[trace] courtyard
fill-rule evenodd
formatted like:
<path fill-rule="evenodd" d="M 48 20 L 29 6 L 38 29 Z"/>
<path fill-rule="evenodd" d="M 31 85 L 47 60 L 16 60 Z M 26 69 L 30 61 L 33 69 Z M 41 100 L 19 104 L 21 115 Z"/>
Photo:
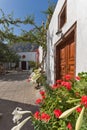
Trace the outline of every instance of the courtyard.
<path fill-rule="evenodd" d="M 24 110 L 28 110 L 33 112 L 34 113 L 37 109 L 38 111 L 38 106 L 35 105 L 35 101 L 39 96 L 39 90 L 36 90 L 34 86 L 31 85 L 30 87 L 29 82 L 27 82 L 27 77 L 28 79 L 29 75 L 27 71 L 16 72 L 18 71 L 13 71 L 9 73 L 4 75 L 0 75 L 0 113 L 4 114 L 0 117 L 0 130 L 9 130 L 16 124 L 13 124 L 12 119 L 12 114 L 11 114 L 16 107 L 20 107 Z M 33 127 L 31 123 L 29 122 L 27 122 L 22 129 L 23 130 L 28 130 L 26 129 L 33 130 Z"/>

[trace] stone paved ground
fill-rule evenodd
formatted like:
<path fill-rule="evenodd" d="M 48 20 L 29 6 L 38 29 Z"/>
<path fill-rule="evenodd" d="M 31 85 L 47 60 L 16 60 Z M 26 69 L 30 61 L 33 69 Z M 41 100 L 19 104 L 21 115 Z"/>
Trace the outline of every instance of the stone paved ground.
<path fill-rule="evenodd" d="M 3 113 L 3 115 L 4 116 L 0 117 L 0 130 L 11 130 L 11 128 L 15 125 L 12 122 L 12 116 L 11 114 L 14 109 L 18 106 L 22 108 L 24 109 L 22 110 L 30 110 L 34 113 L 37 109 L 38 111 L 38 106 L 35 105 L 35 100 L 40 96 L 39 94 L 39 90 L 36 90 L 34 86 L 30 85 L 29 84 L 26 79 L 27 79 L 28 75 L 28 73 L 26 72 L 18 72 L 14 71 L 16 72 L 12 72 L 5 75 L 0 75 L 0 113 Z M 30 122 L 26 122 L 28 123 L 20 130 L 33 130 L 33 127 Z M 25 116 L 27 116 L 26 114 Z"/>

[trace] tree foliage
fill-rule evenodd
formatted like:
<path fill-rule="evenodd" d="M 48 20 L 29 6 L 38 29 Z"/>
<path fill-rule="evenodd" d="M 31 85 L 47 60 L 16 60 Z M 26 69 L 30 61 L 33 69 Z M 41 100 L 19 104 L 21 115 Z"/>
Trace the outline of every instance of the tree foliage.
<path fill-rule="evenodd" d="M 19 57 L 16 53 L 11 50 L 10 50 L 8 46 L 0 42 L 0 62 L 18 62 L 19 61 Z"/>
<path fill-rule="evenodd" d="M 26 19 L 22 20 L 19 18 L 14 19 L 12 14 L 5 15 L 5 14 L 2 10 L 1 8 L 0 10 L 1 16 L 0 20 L 0 24 L 2 27 L 2 29 L 0 29 L 0 41 L 5 42 L 3 41 L 7 42 L 6 41 L 9 43 L 14 43 L 25 42 L 23 43 L 29 42 L 35 44 L 39 44 L 37 45 L 42 46 L 43 52 L 43 59 L 42 64 L 44 60 L 44 59 L 46 56 L 46 51 L 47 47 L 46 42 L 46 36 L 48 35 L 46 35 L 49 24 L 54 10 L 55 6 L 52 2 L 51 4 L 49 3 L 48 9 L 45 11 L 42 12 L 46 15 L 47 19 L 45 23 L 43 21 L 42 25 L 37 26 L 36 22 L 35 24 L 34 16 L 31 16 L 31 15 L 24 18 Z M 16 35 L 13 33 L 14 27 L 15 26 L 19 27 L 22 24 L 28 25 L 29 24 L 33 26 L 33 29 L 28 31 L 24 30 L 22 30 L 22 34 L 18 36 L 19 35 Z M 4 51 L 7 52 L 9 51 Z"/>

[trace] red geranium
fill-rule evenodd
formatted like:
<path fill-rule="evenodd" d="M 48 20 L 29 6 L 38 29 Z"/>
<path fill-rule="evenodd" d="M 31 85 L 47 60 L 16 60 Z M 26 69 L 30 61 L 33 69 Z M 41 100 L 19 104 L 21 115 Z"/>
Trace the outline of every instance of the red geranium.
<path fill-rule="evenodd" d="M 42 113 L 41 116 L 41 120 L 47 122 L 49 121 L 51 117 L 49 117 L 51 116 L 45 113 Z"/>
<path fill-rule="evenodd" d="M 37 99 L 35 103 L 38 104 L 40 104 L 42 101 L 42 99 L 38 98 L 40 99 Z"/>
<path fill-rule="evenodd" d="M 68 129 L 71 130 L 72 130 L 72 126 L 70 122 L 69 122 L 67 126 Z"/>
<path fill-rule="evenodd" d="M 66 82 L 64 81 L 62 81 L 61 84 L 63 86 L 65 86 Z"/>
<path fill-rule="evenodd" d="M 83 96 L 82 96 L 81 100 L 81 104 L 83 104 L 87 109 L 87 96 L 85 95 Z"/>
<path fill-rule="evenodd" d="M 63 81 L 61 80 L 57 80 L 56 83 L 59 84 Z"/>
<path fill-rule="evenodd" d="M 69 90 L 71 90 L 71 86 L 72 87 L 70 82 L 66 82 L 65 85 L 65 87 Z"/>
<path fill-rule="evenodd" d="M 36 111 L 34 115 L 34 118 L 39 120 L 40 118 L 40 112 L 38 111 Z"/>
<path fill-rule="evenodd" d="M 42 96 L 45 95 L 45 91 L 41 90 L 40 93 Z"/>
<path fill-rule="evenodd" d="M 68 80 L 72 79 L 71 78 L 71 77 L 68 73 L 66 76 L 65 74 L 65 79 Z"/>
<path fill-rule="evenodd" d="M 79 113 L 80 113 L 82 109 L 83 108 L 79 107 L 75 110 Z"/>
<path fill-rule="evenodd" d="M 55 117 L 58 118 L 59 118 L 59 117 L 62 113 L 60 109 L 55 109 L 54 112 Z"/>
<path fill-rule="evenodd" d="M 61 85 L 64 86 L 69 90 L 71 90 L 71 86 L 72 87 L 70 82 L 68 82 L 62 81 Z"/>
<path fill-rule="evenodd" d="M 52 87 L 52 89 L 57 89 L 59 86 L 57 84 L 53 84 Z"/>

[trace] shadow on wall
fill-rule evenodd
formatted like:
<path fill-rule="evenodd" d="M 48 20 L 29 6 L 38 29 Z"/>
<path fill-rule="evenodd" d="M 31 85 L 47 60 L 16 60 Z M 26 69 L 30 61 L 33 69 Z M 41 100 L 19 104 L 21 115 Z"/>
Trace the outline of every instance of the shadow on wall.
<path fill-rule="evenodd" d="M 39 108 L 38 107 L 30 104 L 29 106 L 29 104 L 25 104 L 11 101 L 7 100 L 0 99 L 0 113 L 3 113 L 3 115 L 4 116 L 0 117 L 0 130 L 11 130 L 12 127 L 16 125 L 14 123 L 13 125 L 12 119 L 13 115 L 12 117 L 12 114 L 11 114 L 16 107 L 20 107 L 24 110 L 28 110 L 33 112 L 31 113 L 35 113 L 37 109 L 38 111 Z M 23 130 L 34 130 L 32 123 L 29 121 L 20 129 Z M 27 118 L 27 113 L 25 116 L 24 114 L 24 120 L 26 116 Z"/>

